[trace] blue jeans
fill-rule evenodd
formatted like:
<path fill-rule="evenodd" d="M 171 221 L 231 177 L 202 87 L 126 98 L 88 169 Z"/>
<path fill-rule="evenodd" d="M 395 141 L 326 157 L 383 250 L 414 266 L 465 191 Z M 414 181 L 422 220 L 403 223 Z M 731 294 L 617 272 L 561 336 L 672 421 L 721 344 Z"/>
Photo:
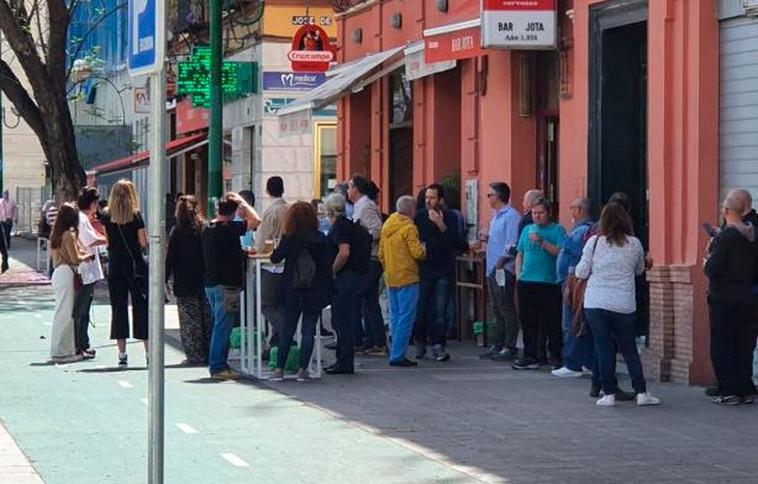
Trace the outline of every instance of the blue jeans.
<path fill-rule="evenodd" d="M 230 336 L 234 319 L 234 314 L 226 312 L 223 306 L 224 294 L 224 290 L 223 286 L 205 287 L 205 292 L 211 309 L 211 313 L 214 321 L 211 338 L 209 356 L 209 370 L 212 375 L 228 369 L 228 365 L 227 361 L 230 344 Z"/>
<path fill-rule="evenodd" d="M 422 279 L 420 286 L 420 298 L 418 306 L 418 312 L 414 328 L 414 339 L 417 344 L 445 345 L 446 341 L 448 310 L 448 304 L 450 299 L 449 284 L 451 279 L 444 277 L 430 279 Z"/>
<path fill-rule="evenodd" d="M 314 347 L 315 331 L 320 311 L 311 312 L 303 311 L 303 303 L 302 296 L 293 291 L 285 296 L 284 324 L 278 339 L 277 368 L 284 369 L 298 324 L 302 314 L 300 357 L 300 368 L 306 370 L 309 366 Z"/>
<path fill-rule="evenodd" d="M 563 304 L 562 321 L 563 334 L 564 338 L 562 351 L 563 363 L 565 367 L 575 371 L 582 371 L 583 367 L 593 369 L 593 361 L 594 347 L 590 331 L 585 330 L 581 336 L 577 337 L 572 334 L 572 330 L 574 313 L 568 305 Z M 565 282 L 562 286 L 562 290 L 565 289 Z"/>
<path fill-rule="evenodd" d="M 420 291 L 418 282 L 402 287 L 394 287 L 388 288 L 389 293 L 392 339 L 389 358 L 391 363 L 401 361 L 406 358 L 406 351 L 413 328 Z"/>
<path fill-rule="evenodd" d="M 606 394 L 615 394 L 617 390 L 615 382 L 614 367 L 616 351 L 614 344 L 615 339 L 618 350 L 623 356 L 627 366 L 635 393 L 644 393 L 646 389 L 646 384 L 639 355 L 637 349 L 635 337 L 636 333 L 636 313 L 626 314 L 618 313 L 600 309 L 585 309 L 585 314 L 593 335 L 598 362 L 601 387 Z"/>

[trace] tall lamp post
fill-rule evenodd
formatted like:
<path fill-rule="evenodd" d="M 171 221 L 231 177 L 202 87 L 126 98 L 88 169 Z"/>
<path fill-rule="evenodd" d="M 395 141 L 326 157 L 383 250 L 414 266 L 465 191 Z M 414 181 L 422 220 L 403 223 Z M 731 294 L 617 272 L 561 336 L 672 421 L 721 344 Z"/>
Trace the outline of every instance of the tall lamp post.
<path fill-rule="evenodd" d="M 207 194 L 208 200 L 207 210 L 210 217 L 215 211 L 215 203 L 221 195 L 222 185 L 223 128 L 222 69 L 223 56 L 222 45 L 222 0 L 210 0 L 210 42 L 211 52 L 210 75 L 210 122 L 209 126 Z"/>

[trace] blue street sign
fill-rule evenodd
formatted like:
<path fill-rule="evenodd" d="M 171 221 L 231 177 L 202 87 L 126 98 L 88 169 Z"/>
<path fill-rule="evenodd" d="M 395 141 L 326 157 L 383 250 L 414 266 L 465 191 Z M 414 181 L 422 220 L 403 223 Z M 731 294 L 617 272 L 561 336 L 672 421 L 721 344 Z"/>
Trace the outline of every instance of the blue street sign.
<path fill-rule="evenodd" d="M 165 48 L 165 31 L 157 26 L 160 20 L 165 14 L 165 0 L 129 0 L 128 31 L 128 66 L 130 75 L 135 76 L 156 73 L 163 67 Z"/>

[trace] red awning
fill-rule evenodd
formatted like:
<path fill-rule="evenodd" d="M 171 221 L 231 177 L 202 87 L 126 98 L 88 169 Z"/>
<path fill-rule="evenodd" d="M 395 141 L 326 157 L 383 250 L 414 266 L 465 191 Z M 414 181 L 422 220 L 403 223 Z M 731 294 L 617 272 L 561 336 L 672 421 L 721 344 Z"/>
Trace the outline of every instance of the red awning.
<path fill-rule="evenodd" d="M 433 63 L 471 58 L 482 54 L 480 25 L 482 21 L 477 18 L 463 22 L 427 29 L 423 33 L 425 41 L 425 62 L 429 64 Z"/>
<path fill-rule="evenodd" d="M 88 174 L 95 175 L 109 173 L 136 167 L 149 163 L 149 151 L 143 151 L 132 155 L 95 166 L 88 170 Z M 166 148 L 167 158 L 171 158 L 179 155 L 191 149 L 202 146 L 207 143 L 207 133 L 202 133 L 173 140 L 167 143 Z"/>

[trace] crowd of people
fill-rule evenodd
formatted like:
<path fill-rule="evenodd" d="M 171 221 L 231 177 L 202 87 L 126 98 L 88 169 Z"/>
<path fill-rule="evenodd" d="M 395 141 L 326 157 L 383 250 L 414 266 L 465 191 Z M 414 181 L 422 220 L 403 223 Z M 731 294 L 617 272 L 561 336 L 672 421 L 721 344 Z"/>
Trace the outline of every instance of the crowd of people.
<path fill-rule="evenodd" d="M 568 378 L 592 374 L 591 395 L 599 406 L 614 406 L 618 400 L 635 400 L 640 407 L 661 402 L 648 391 L 638 351 L 641 282 L 653 263 L 634 234 L 630 197 L 619 192 L 609 198 L 596 220 L 593 200 L 580 197 L 570 205 L 573 226 L 567 232 L 552 216 L 552 205 L 538 189 L 524 193 L 522 213 L 511 205 L 511 188 L 504 182 L 489 183 L 487 197 L 492 214 L 487 230 L 470 242 L 462 214 L 447 204 L 445 189 L 440 183 L 427 186 L 416 196 L 400 195 L 390 216 L 381 213 L 378 187 L 364 176 L 355 176 L 321 201 L 287 203 L 282 177 L 268 178 L 265 188 L 270 201 L 261 217 L 256 210 L 253 192 L 229 193 L 218 201 L 214 219 L 203 221 L 196 198 L 183 194 L 171 201 L 172 214 L 166 254 L 166 287 L 176 298 L 187 365 L 207 365 L 213 379 L 225 380 L 239 377 L 228 365 L 230 335 L 239 315 L 240 292 L 245 290 L 247 255 L 268 256 L 261 273 L 261 310 L 270 328 L 266 343 L 277 350 L 270 381 L 282 381 L 298 324 L 301 329 L 297 380 L 307 381 L 318 323 L 325 307 L 331 306 L 331 325 L 336 333 L 335 362 L 324 370 L 330 375 L 354 374 L 356 353 L 386 358 L 392 367 L 415 367 L 419 360 L 450 361 L 445 340 L 453 330 L 455 258 L 464 252 L 480 252 L 484 258 L 493 325 L 492 344 L 479 358 L 508 363 L 515 370 L 536 370 L 549 364 L 555 377 Z M 107 280 L 112 310 L 111 338 L 118 342 L 118 366 L 127 367 L 126 340 L 129 336 L 128 300 L 132 302 L 132 336 L 147 343 L 147 238 L 133 183 L 123 180 L 114 185 L 104 212 L 96 189 L 85 186 L 77 202 L 58 206 L 51 235 L 56 305 L 51 351 L 56 362 L 95 357 L 87 336 L 93 284 L 104 277 L 97 247 L 107 245 L 108 263 Z M 719 386 L 708 391 L 719 405 L 753 403 L 752 358 L 758 332 L 758 220 L 749 191 L 736 189 L 727 196 L 722 206 L 723 224 L 712 231 L 704 266 L 710 282 L 711 356 Z M 616 376 L 616 353 L 623 355 L 634 392 L 620 390 Z M 382 297 L 388 300 L 388 322 L 379 303 Z M 415 348 L 415 358 L 408 356 L 411 343 Z"/>

